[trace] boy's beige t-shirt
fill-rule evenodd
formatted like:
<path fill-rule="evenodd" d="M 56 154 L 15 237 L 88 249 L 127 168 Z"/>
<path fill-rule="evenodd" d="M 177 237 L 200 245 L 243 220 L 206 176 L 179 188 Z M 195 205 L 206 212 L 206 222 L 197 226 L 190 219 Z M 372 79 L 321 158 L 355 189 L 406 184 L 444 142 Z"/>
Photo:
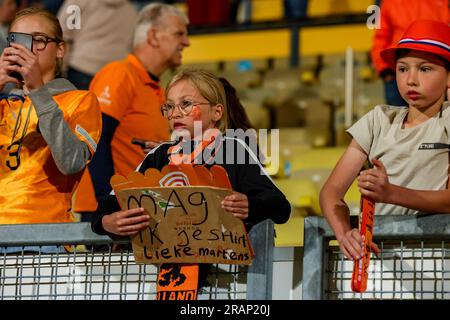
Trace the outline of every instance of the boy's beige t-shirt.
<path fill-rule="evenodd" d="M 387 171 L 390 183 L 411 189 L 420 190 L 442 190 L 447 188 L 449 164 L 450 122 L 450 104 L 445 102 L 440 112 L 425 122 L 412 128 L 401 128 L 408 111 L 408 107 L 396 107 L 385 105 L 377 106 L 358 121 L 347 131 L 358 143 L 367 154 L 370 160 L 376 158 L 382 161 Z M 388 214 L 397 215 L 407 215 L 418 214 L 419 211 L 389 204 L 376 203 L 375 214 L 384 215 Z"/>

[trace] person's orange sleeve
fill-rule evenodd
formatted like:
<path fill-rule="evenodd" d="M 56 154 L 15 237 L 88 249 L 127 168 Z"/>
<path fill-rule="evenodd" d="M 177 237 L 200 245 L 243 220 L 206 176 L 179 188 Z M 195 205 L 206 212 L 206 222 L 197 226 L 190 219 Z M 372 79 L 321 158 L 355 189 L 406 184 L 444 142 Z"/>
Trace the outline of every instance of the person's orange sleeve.
<path fill-rule="evenodd" d="M 112 117 L 120 122 L 124 116 L 128 113 L 128 107 L 133 98 L 133 93 L 131 81 L 131 77 L 128 76 L 128 71 L 125 65 L 121 62 L 116 62 L 108 65 L 96 74 L 90 86 L 90 91 L 94 93 L 98 98 L 101 112 Z"/>
<path fill-rule="evenodd" d="M 374 34 L 373 45 L 371 51 L 371 55 L 372 63 L 374 67 L 378 74 L 389 67 L 382 59 L 380 56 L 380 52 L 384 49 L 390 47 L 392 42 L 393 36 L 392 28 L 393 28 L 392 24 L 390 20 L 389 1 L 382 4 L 381 9 L 381 22 L 380 29 L 376 29 Z"/>
<path fill-rule="evenodd" d="M 100 138 L 102 126 L 101 119 L 101 115 L 98 101 L 96 97 L 93 93 L 86 91 L 86 93 L 74 111 L 70 116 L 69 122 L 72 129 L 80 140 L 86 143 L 88 146 L 92 156 L 96 150 Z"/>

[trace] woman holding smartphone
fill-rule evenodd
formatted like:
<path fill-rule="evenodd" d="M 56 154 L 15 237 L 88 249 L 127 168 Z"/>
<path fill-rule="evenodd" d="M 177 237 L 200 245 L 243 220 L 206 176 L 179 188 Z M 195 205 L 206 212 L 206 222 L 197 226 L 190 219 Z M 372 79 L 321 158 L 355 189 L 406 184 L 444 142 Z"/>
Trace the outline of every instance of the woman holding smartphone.
<path fill-rule="evenodd" d="M 101 119 L 97 98 L 91 92 L 78 90 L 68 81 L 58 77 L 65 50 L 60 23 L 55 16 L 46 10 L 35 8 L 29 8 L 19 12 L 12 21 L 9 32 L 10 46 L 5 49 L 0 58 L 0 90 L 9 82 L 15 83 L 21 90 L 13 95 L 3 96 L 0 102 L 0 224 L 74 222 L 71 212 L 71 202 L 72 192 L 78 183 L 82 173 L 96 149 L 101 129 Z M 27 48 L 15 40 L 28 37 L 32 38 L 32 50 Z M 20 74 L 21 80 L 13 77 L 14 73 Z"/>

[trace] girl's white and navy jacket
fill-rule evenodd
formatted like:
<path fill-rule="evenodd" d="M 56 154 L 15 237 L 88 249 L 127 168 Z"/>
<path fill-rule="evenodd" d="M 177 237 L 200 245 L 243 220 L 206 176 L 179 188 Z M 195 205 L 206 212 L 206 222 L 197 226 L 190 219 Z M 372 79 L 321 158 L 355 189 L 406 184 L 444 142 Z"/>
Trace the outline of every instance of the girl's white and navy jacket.
<path fill-rule="evenodd" d="M 280 224 L 284 223 L 289 219 L 291 207 L 285 196 L 275 185 L 262 166 L 255 154 L 246 143 L 238 138 L 222 136 L 209 147 L 205 148 L 201 154 L 197 157 L 194 163 L 204 165 L 208 168 L 216 164 L 223 166 L 228 174 L 233 190 L 247 195 L 249 203 L 249 215 L 245 222 L 247 228 L 266 219 L 270 219 L 275 223 Z M 147 168 L 155 168 L 160 170 L 169 163 L 169 147 L 178 146 L 184 154 L 188 154 L 195 147 L 196 141 L 181 142 L 177 141 L 161 144 L 151 151 L 136 170 L 143 174 Z M 92 230 L 98 234 L 107 234 L 101 223 L 103 216 L 121 210 L 117 200 L 113 194 L 104 199 L 100 199 L 98 208 L 92 219 Z"/>

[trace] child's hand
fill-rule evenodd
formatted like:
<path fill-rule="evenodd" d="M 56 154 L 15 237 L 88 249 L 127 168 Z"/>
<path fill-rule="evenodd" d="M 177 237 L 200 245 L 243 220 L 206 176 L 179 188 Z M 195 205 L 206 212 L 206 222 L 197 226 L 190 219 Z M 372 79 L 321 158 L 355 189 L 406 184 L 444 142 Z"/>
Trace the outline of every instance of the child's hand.
<path fill-rule="evenodd" d="M 3 89 L 6 83 L 13 83 L 17 85 L 21 84 L 20 83 L 17 79 L 9 76 L 9 74 L 14 70 L 12 70 L 14 63 L 6 59 L 7 51 L 8 53 L 8 48 L 5 48 L 3 52 L 0 57 L 0 90 L 4 90 Z"/>
<path fill-rule="evenodd" d="M 163 142 L 163 141 L 150 140 L 146 140 L 137 138 L 133 138 L 131 141 L 132 143 L 140 146 L 143 151 L 144 155 L 146 155 L 153 149 Z"/>
<path fill-rule="evenodd" d="M 163 141 L 148 140 L 146 141 L 145 142 L 145 147 L 143 149 L 144 154 L 146 155 L 153 149 L 163 142 Z"/>
<path fill-rule="evenodd" d="M 248 218 L 249 206 L 249 204 L 248 199 L 246 195 L 238 192 L 233 192 L 233 194 L 226 197 L 224 199 L 221 204 L 223 209 L 227 210 L 226 211 L 231 213 L 237 218 L 244 220 Z"/>
<path fill-rule="evenodd" d="M 353 260 L 358 260 L 363 256 L 363 252 L 364 242 L 362 238 L 358 229 L 354 228 L 346 232 L 342 238 L 338 239 L 339 245 L 341 250 L 348 259 Z"/>
<path fill-rule="evenodd" d="M 348 259 L 353 260 L 357 260 L 363 257 L 364 253 L 364 239 L 362 238 L 358 229 L 355 228 L 345 233 L 344 237 L 338 239 L 339 245 L 341 250 Z M 372 242 L 370 250 L 377 256 L 379 255 L 381 251 L 376 243 Z"/>
<path fill-rule="evenodd" d="M 11 43 L 11 47 L 5 48 L 6 54 L 3 59 L 11 63 L 9 70 L 18 72 L 22 75 L 24 83 L 27 87 L 29 91 L 38 89 L 43 86 L 43 81 L 38 56 L 22 45 L 15 43 Z"/>
<path fill-rule="evenodd" d="M 389 203 L 389 197 L 391 193 L 390 189 L 391 185 L 389 182 L 387 172 L 382 162 L 374 158 L 372 161 L 376 167 L 371 169 L 365 170 L 361 172 L 358 178 L 358 187 L 361 194 L 370 198 L 376 202 L 385 203 Z"/>
<path fill-rule="evenodd" d="M 143 207 L 134 209 L 119 211 L 109 215 L 105 215 L 102 219 L 102 224 L 105 231 L 122 236 L 130 236 L 136 234 L 140 231 L 146 229 L 149 225 L 149 217 L 146 213 L 145 215 Z"/>

